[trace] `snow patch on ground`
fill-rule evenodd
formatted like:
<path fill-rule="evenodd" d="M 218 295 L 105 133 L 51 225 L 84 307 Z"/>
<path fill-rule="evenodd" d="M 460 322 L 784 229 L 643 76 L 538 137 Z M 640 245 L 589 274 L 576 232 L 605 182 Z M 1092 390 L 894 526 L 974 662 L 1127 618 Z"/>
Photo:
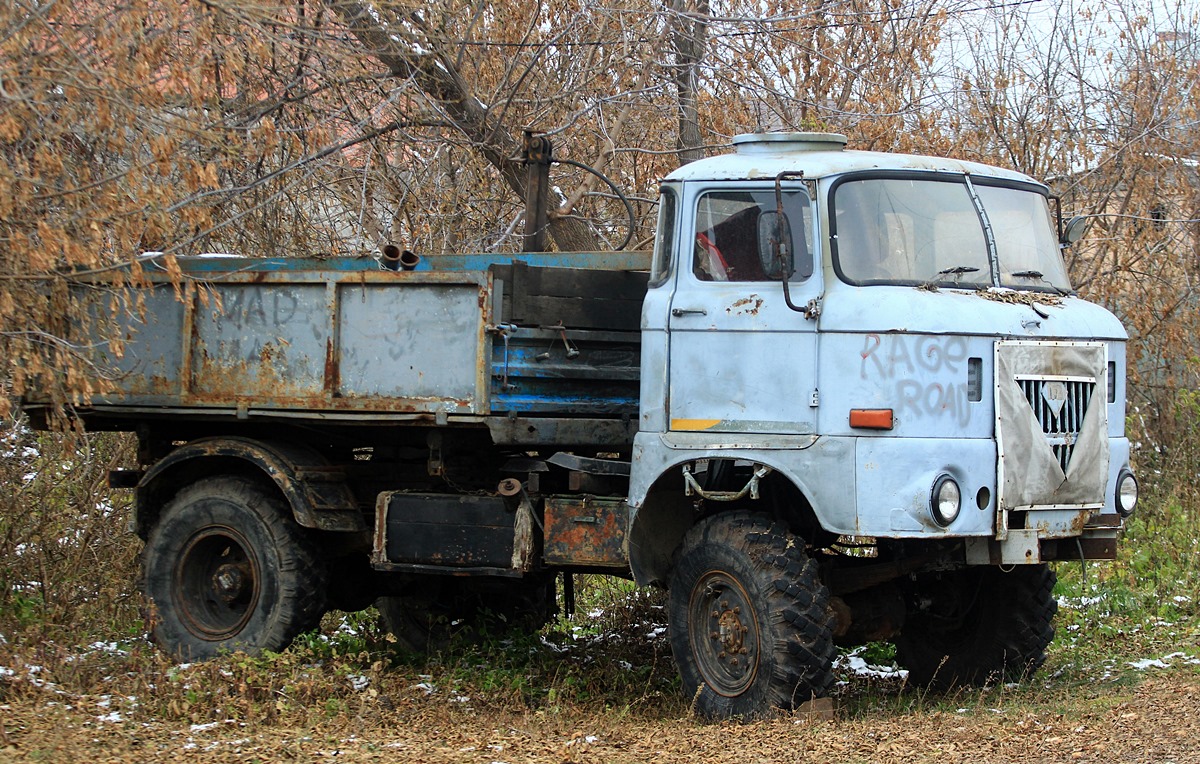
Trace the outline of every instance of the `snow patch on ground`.
<path fill-rule="evenodd" d="M 1060 608 L 1065 608 L 1075 610 L 1081 610 L 1089 608 L 1102 602 L 1107 598 L 1103 592 L 1095 596 L 1063 597 L 1058 599 L 1058 604 Z"/>
<path fill-rule="evenodd" d="M 1137 670 L 1147 670 L 1153 668 L 1167 669 L 1172 667 L 1171 661 L 1178 660 L 1186 664 L 1193 665 L 1200 665 L 1200 657 L 1192 656 L 1187 653 L 1181 652 L 1174 652 L 1159 658 L 1150 658 L 1142 659 L 1137 661 L 1127 662 L 1127 665 Z"/>
<path fill-rule="evenodd" d="M 867 650 L 866 646 L 860 646 L 837 657 L 833 664 L 835 670 L 852 674 L 856 676 L 865 677 L 893 679 L 906 679 L 909 672 L 895 665 L 887 666 L 869 663 L 862 655 Z"/>

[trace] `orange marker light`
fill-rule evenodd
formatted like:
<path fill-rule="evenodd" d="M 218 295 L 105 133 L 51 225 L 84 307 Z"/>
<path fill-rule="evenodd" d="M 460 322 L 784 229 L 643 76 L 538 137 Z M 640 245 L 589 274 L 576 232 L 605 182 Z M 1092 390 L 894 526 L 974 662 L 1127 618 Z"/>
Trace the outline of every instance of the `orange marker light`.
<path fill-rule="evenodd" d="M 894 426 L 893 409 L 850 409 L 849 422 L 851 427 L 861 428 L 891 430 Z"/>

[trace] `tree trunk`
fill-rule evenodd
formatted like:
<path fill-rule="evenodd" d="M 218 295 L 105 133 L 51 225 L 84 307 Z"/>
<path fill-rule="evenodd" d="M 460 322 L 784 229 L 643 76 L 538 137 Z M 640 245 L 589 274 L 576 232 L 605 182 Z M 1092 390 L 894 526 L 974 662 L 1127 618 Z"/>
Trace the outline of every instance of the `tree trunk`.
<path fill-rule="evenodd" d="M 400 25 L 388 27 L 378 17 L 378 11 L 354 0 L 326 0 L 329 7 L 336 12 L 371 56 L 387 67 L 393 76 L 414 82 L 482 156 L 496 169 L 513 192 L 521 199 L 525 198 L 526 178 L 524 166 L 510 159 L 520 154 L 522 147 L 508 126 L 489 119 L 489 111 L 471 92 L 471 88 L 461 75 L 452 55 L 440 53 L 437 43 L 425 37 L 409 42 L 404 38 L 413 36 L 410 30 Z M 554 216 L 554 203 L 552 199 L 548 204 L 550 234 L 560 251 L 585 251 L 598 249 L 597 239 L 583 220 Z"/>
<path fill-rule="evenodd" d="M 705 157 L 699 123 L 697 98 L 698 84 L 698 70 L 705 54 L 709 7 L 708 0 L 670 0 L 669 8 L 672 12 L 672 39 L 675 55 L 674 79 L 677 91 L 678 128 L 677 141 L 680 166 Z"/>

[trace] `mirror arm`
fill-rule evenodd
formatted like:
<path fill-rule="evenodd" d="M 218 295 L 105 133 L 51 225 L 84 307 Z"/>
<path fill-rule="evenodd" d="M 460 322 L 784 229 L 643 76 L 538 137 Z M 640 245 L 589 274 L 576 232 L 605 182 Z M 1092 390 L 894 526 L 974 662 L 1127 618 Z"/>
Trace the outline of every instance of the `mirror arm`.
<path fill-rule="evenodd" d="M 814 301 L 810 301 L 807 305 L 801 306 L 794 304 L 791 298 L 788 280 L 786 276 L 782 279 L 784 297 L 787 307 L 796 312 L 802 313 L 806 319 L 815 319 L 819 313 Z"/>
<path fill-rule="evenodd" d="M 785 302 L 788 308 L 796 312 L 802 313 L 806 319 L 812 319 L 816 317 L 816 312 L 812 305 L 800 306 L 793 303 L 790 293 L 789 281 L 791 273 L 787 272 L 781 253 L 782 227 L 781 222 L 784 218 L 782 203 L 782 181 L 786 178 L 794 178 L 801 179 L 805 176 L 803 171 L 790 171 L 786 170 L 781 172 L 775 177 L 776 217 L 776 225 L 775 235 L 772 239 L 772 253 L 779 266 Z"/>

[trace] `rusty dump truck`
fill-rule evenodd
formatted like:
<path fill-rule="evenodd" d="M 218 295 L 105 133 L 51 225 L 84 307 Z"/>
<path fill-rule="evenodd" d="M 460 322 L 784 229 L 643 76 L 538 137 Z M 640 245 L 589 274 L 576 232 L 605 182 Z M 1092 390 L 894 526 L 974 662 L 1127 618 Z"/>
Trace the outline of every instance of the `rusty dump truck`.
<path fill-rule="evenodd" d="M 1079 220 L 1065 222 L 1046 186 L 1015 172 L 965 161 L 845 150 L 843 135 L 806 133 L 738 135 L 734 152 L 688 164 L 662 181 L 653 252 L 410 255 L 389 247 L 383 258 L 145 257 L 140 288 L 84 290 L 97 319 L 117 317 L 118 331 L 95 338 L 97 364 L 112 371 L 110 388 L 75 412 L 90 429 L 135 431 L 141 468 L 113 474 L 113 485 L 133 489 L 153 636 L 163 649 L 183 659 L 202 659 L 227 650 L 281 649 L 330 609 L 377 608 L 403 646 L 427 650 L 488 614 L 546 621 L 576 573 L 606 573 L 669 589 L 670 641 L 688 698 L 707 717 L 752 717 L 791 707 L 830 690 L 836 646 L 891 640 L 912 682 L 940 686 L 1020 678 L 1040 667 L 1054 632 L 1053 560 L 1110 559 L 1138 494 L 1124 431 L 1126 334 L 1114 315 L 1074 293 L 1060 251 L 1082 232 Z"/>

